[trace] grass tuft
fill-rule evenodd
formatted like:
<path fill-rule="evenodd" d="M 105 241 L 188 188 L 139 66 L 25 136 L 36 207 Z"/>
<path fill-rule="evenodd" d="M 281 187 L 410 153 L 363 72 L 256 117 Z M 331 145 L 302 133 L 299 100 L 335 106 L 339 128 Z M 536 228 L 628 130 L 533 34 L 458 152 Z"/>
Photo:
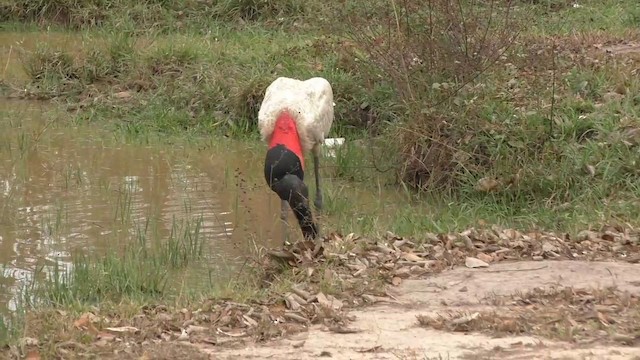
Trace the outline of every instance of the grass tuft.
<path fill-rule="evenodd" d="M 34 306 L 70 306 L 76 304 L 97 304 L 105 301 L 118 303 L 124 300 L 138 300 L 150 298 L 165 298 L 176 295 L 172 289 L 181 282 L 180 277 L 182 273 L 188 266 L 197 268 L 197 262 L 203 259 L 204 241 L 201 233 L 202 219 L 192 222 L 185 220 L 180 222 L 175 219 L 168 240 L 160 241 L 154 234 L 152 222 L 147 221 L 144 226 L 136 229 L 134 241 L 124 245 L 123 250 L 111 250 L 104 254 L 89 255 L 78 253 L 74 255 L 70 265 L 59 263 L 55 264 L 49 273 L 44 273 L 45 268 L 40 269 L 36 277 L 45 277 L 45 281 L 37 281 L 30 285 L 26 298 Z"/>
<path fill-rule="evenodd" d="M 252 21 L 270 19 L 268 20 L 287 19 L 292 17 L 296 18 L 304 15 L 306 11 L 306 7 L 305 3 L 292 0 L 223 0 L 217 2 L 213 9 L 214 14 L 225 20 L 237 20 Z"/>

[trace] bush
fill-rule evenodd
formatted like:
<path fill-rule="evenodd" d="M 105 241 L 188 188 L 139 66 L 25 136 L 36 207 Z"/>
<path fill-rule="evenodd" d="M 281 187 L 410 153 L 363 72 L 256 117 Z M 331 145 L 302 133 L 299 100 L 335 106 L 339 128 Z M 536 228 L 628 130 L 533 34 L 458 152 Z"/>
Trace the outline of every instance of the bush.
<path fill-rule="evenodd" d="M 369 75 L 369 81 L 392 85 L 403 108 L 403 115 L 407 120 L 395 128 L 393 137 L 399 139 L 398 151 L 402 164 L 399 168 L 401 177 L 410 184 L 421 189 L 459 184 L 461 171 L 477 165 L 489 165 L 481 147 L 466 135 L 480 126 L 473 98 L 475 94 L 470 90 L 476 79 L 489 67 L 494 64 L 515 40 L 516 34 L 510 11 L 510 3 L 494 1 L 462 1 L 437 0 L 428 2 L 418 1 L 407 1 L 400 3 L 380 1 L 372 3 L 363 14 L 361 8 L 348 8 L 340 23 L 347 25 L 341 29 L 353 44 L 352 56 L 367 66 L 361 72 Z"/>

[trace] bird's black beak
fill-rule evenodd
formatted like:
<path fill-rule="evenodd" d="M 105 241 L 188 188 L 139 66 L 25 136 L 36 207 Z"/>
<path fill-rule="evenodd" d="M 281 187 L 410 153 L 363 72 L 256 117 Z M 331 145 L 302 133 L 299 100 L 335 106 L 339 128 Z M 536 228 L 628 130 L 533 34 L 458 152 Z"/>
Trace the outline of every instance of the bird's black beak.
<path fill-rule="evenodd" d="M 274 182 L 271 186 L 272 190 L 277 193 L 280 198 L 288 202 L 298 222 L 304 237 L 307 240 L 315 240 L 318 235 L 317 225 L 315 224 L 309 204 L 308 188 L 300 178 L 295 175 L 287 174 L 281 180 Z"/>

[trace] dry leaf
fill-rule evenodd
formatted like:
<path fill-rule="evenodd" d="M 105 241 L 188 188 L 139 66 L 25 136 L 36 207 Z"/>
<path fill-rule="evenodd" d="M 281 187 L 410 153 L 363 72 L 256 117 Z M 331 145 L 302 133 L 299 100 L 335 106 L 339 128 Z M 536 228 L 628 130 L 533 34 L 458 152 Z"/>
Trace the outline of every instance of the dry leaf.
<path fill-rule="evenodd" d="M 290 312 L 288 312 L 284 314 L 284 317 L 295 321 L 300 323 L 305 324 L 309 322 L 310 321 L 306 318 L 296 313 Z"/>
<path fill-rule="evenodd" d="M 411 270 L 410 268 L 406 267 L 403 267 L 396 269 L 393 273 L 395 276 L 403 278 L 407 278 L 410 276 Z"/>
<path fill-rule="evenodd" d="M 465 262 L 465 266 L 469 268 L 473 268 L 488 267 L 489 265 L 485 262 L 479 259 L 472 257 L 466 257 Z"/>
<path fill-rule="evenodd" d="M 478 181 L 475 187 L 476 191 L 486 192 L 490 192 L 496 190 L 500 184 L 500 183 L 496 178 L 492 177 L 484 177 Z"/>
<path fill-rule="evenodd" d="M 109 327 L 105 328 L 105 330 L 117 333 L 135 333 L 139 332 L 139 329 L 135 327 L 129 326 L 124 326 L 120 327 Z"/>
<path fill-rule="evenodd" d="M 343 240 L 345 242 L 352 242 L 358 238 L 355 234 L 356 233 L 350 233 L 346 235 Z"/>
<path fill-rule="evenodd" d="M 300 285 L 296 286 L 294 286 L 292 287 L 292 291 L 297 295 L 301 297 L 305 301 L 309 301 L 307 300 L 311 298 L 311 294 L 309 292 L 305 291 L 300 288 Z"/>
<path fill-rule="evenodd" d="M 188 341 L 189 339 L 189 335 L 186 331 L 185 329 L 181 329 L 181 334 L 178 336 L 177 341 Z"/>
<path fill-rule="evenodd" d="M 366 301 L 372 303 L 376 303 L 378 301 L 377 297 L 369 294 L 364 294 L 360 296 Z"/>
<path fill-rule="evenodd" d="M 214 337 L 207 337 L 200 340 L 203 344 L 204 343 L 212 345 L 217 345 L 217 339 Z"/>
<path fill-rule="evenodd" d="M 490 255 L 483 253 L 479 253 L 475 256 L 479 259 L 487 263 L 489 263 L 493 261 L 493 257 Z"/>
<path fill-rule="evenodd" d="M 116 93 L 115 92 L 114 97 L 121 99 L 124 99 L 129 98 L 132 96 L 131 92 L 127 91 L 124 91 Z"/>
<path fill-rule="evenodd" d="M 79 319 L 74 322 L 74 326 L 78 328 L 80 328 L 87 327 L 90 323 L 91 325 L 91 318 L 95 317 L 95 315 L 91 313 L 84 313 Z"/>
<path fill-rule="evenodd" d="M 299 310 L 301 306 L 300 303 L 297 302 L 294 296 L 294 294 L 290 293 L 286 295 L 284 299 L 287 306 L 287 308 L 288 308 L 295 311 Z"/>
<path fill-rule="evenodd" d="M 424 259 L 419 256 L 412 253 L 403 253 L 402 258 L 408 261 L 417 262 L 424 261 L 422 260 Z"/>
<path fill-rule="evenodd" d="M 209 329 L 206 327 L 194 325 L 188 325 L 186 329 L 186 333 L 189 334 L 207 331 Z M 245 320 L 249 316 L 244 315 Z M 255 323 L 255 320 L 252 319 L 251 320 Z"/>
<path fill-rule="evenodd" d="M 456 326 L 468 323 L 476 319 L 480 316 L 480 312 L 476 312 L 471 314 L 466 314 L 462 316 L 455 319 L 452 319 L 450 322 L 451 325 Z"/>
<path fill-rule="evenodd" d="M 41 358 L 40 354 L 38 350 L 39 349 L 33 349 L 28 351 L 25 357 L 25 360 L 40 360 Z"/>
<path fill-rule="evenodd" d="M 596 171 L 595 166 L 591 165 L 586 165 L 585 167 L 585 171 L 586 171 L 588 175 L 592 177 L 596 175 Z"/>
<path fill-rule="evenodd" d="M 610 324 L 606 317 L 602 313 L 598 312 L 597 313 L 597 317 L 599 321 L 603 326 L 608 327 L 610 326 Z"/>
<path fill-rule="evenodd" d="M 217 332 L 224 335 L 231 337 L 243 337 L 247 335 L 246 332 L 238 330 L 238 329 L 230 331 L 224 331 L 220 329 L 217 329 Z"/>
<path fill-rule="evenodd" d="M 99 332 L 98 331 L 93 324 L 94 323 L 92 322 L 97 320 L 97 318 L 94 314 L 90 313 L 84 313 L 79 319 L 74 322 L 74 326 L 79 329 L 83 330 L 87 330 L 92 333 L 96 334 Z"/>
<path fill-rule="evenodd" d="M 337 310 L 341 309 L 343 307 L 343 303 L 342 302 L 331 295 L 326 296 L 321 292 L 317 294 L 317 300 L 319 304 L 325 307 L 330 309 Z"/>
<path fill-rule="evenodd" d="M 39 342 L 38 339 L 29 337 L 24 337 L 19 340 L 19 343 L 22 348 L 23 347 L 34 346 L 38 346 Z"/>

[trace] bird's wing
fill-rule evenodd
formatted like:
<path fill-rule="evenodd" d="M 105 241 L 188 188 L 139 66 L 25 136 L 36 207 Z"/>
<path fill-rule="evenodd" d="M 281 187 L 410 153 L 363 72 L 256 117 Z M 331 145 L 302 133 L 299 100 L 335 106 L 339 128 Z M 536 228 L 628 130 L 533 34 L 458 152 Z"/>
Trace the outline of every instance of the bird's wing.
<path fill-rule="evenodd" d="M 306 151 L 310 150 L 315 143 L 321 143 L 330 131 L 334 117 L 333 91 L 330 84 L 326 79 L 317 77 L 302 81 L 289 78 L 279 77 L 266 88 L 265 95 L 258 114 L 258 124 L 263 140 L 269 140 L 274 129 L 276 118 L 283 109 L 289 109 L 296 120 L 303 145 Z"/>
<path fill-rule="evenodd" d="M 305 118 L 308 122 L 307 127 L 311 132 L 311 136 L 315 142 L 321 143 L 328 134 L 332 126 L 334 118 L 334 108 L 332 87 L 328 81 L 323 78 L 317 77 L 305 81 L 306 84 L 309 113 Z"/>
<path fill-rule="evenodd" d="M 277 117 L 282 110 L 289 107 L 294 100 L 292 96 L 296 93 L 295 89 L 300 86 L 301 81 L 284 77 L 279 77 L 270 84 L 265 91 L 265 95 L 261 104 L 258 115 L 258 126 L 263 140 L 268 140 L 274 129 Z"/>

